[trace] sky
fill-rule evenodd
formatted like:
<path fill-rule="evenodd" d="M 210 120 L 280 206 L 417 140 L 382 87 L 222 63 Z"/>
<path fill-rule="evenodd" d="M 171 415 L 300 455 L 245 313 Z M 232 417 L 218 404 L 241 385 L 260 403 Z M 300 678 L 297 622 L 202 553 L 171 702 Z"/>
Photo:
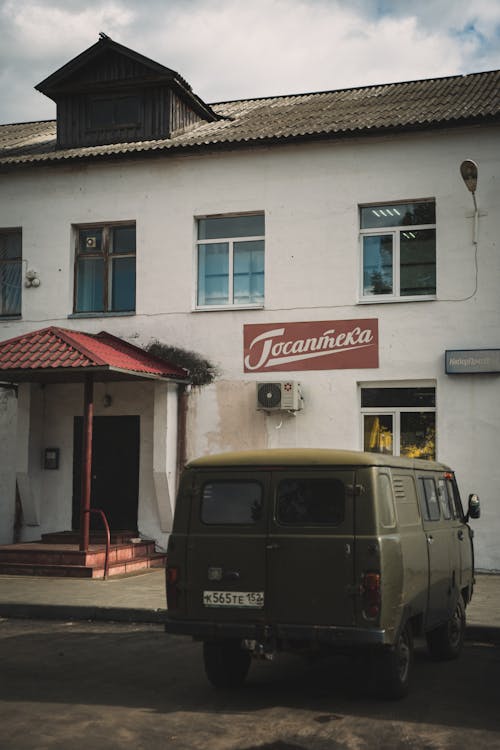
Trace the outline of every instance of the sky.
<path fill-rule="evenodd" d="M 202 99 L 209 103 L 229 100 L 334 89 L 500 69 L 500 0 L 141 0 L 0 0 L 0 123 L 22 122 L 55 118 L 55 103 L 34 90 L 34 86 L 97 41 L 101 31 L 116 41 L 180 73 Z"/>

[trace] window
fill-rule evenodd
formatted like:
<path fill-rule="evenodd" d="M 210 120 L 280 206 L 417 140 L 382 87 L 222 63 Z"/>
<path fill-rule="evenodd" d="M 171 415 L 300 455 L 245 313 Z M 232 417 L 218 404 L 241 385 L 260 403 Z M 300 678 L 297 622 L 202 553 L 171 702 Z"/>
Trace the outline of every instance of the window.
<path fill-rule="evenodd" d="M 108 129 L 120 127 L 133 127 L 137 126 L 141 118 L 140 112 L 141 106 L 140 98 L 137 96 L 118 96 L 114 97 L 101 97 L 89 100 L 88 117 L 89 129 Z"/>
<path fill-rule="evenodd" d="M 440 520 L 440 510 L 434 478 L 420 478 L 421 498 L 421 504 L 423 516 L 425 520 Z"/>
<path fill-rule="evenodd" d="M 197 307 L 224 306 L 262 306 L 264 299 L 264 214 L 252 215 L 212 217 L 198 219 L 197 227 Z"/>
<path fill-rule="evenodd" d="M 10 229 L 8 230 L 0 230 L 0 317 L 21 316 L 21 311 L 22 261 L 22 234 L 20 229 Z"/>
<path fill-rule="evenodd" d="M 261 519 L 263 505 L 262 488 L 259 483 L 247 481 L 249 482 L 212 482 L 204 485 L 201 498 L 201 519 L 203 523 L 213 525 L 244 525 L 255 524 Z"/>
<path fill-rule="evenodd" d="M 377 301 L 403 299 L 407 300 L 424 297 L 434 297 L 436 293 L 436 237 L 435 200 L 423 200 L 414 202 L 365 206 L 360 208 L 361 249 L 362 259 L 361 299 L 373 301 L 376 296 Z"/>
<path fill-rule="evenodd" d="M 135 307 L 136 265 L 136 231 L 135 224 L 121 224 L 119 225 L 105 225 L 81 228 L 77 228 L 77 239 L 75 259 L 75 313 L 133 312 Z"/>
<path fill-rule="evenodd" d="M 442 478 L 438 479 L 438 495 L 443 518 L 447 520 L 454 518 L 453 494 L 450 496 L 448 488 L 449 481 Z"/>
<path fill-rule="evenodd" d="M 341 480 L 332 478 L 296 478 L 280 481 L 277 492 L 277 519 L 279 523 L 290 525 L 339 525 L 344 520 L 345 512 L 345 486 Z"/>
<path fill-rule="evenodd" d="M 435 387 L 368 387 L 361 389 L 361 400 L 363 427 L 363 450 L 370 452 L 429 459 L 435 459 Z"/>

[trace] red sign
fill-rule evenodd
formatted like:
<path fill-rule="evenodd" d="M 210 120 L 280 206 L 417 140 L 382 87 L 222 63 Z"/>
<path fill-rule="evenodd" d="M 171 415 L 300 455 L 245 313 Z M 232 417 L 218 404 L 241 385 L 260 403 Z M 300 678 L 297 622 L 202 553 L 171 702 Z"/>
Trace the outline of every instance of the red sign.
<path fill-rule="evenodd" d="M 265 324 L 252 324 L 244 326 L 244 372 L 264 372 L 341 369 L 375 368 L 379 367 L 378 352 L 378 319 L 361 319 L 359 320 L 321 321 Z"/>

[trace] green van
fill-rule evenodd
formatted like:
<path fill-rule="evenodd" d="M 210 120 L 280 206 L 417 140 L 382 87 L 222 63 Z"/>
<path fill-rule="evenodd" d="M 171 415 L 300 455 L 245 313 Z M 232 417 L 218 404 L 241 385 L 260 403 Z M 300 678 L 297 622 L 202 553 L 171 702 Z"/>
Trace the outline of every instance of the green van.
<path fill-rule="evenodd" d="M 228 688 L 244 683 L 253 656 L 270 656 L 279 651 L 317 652 L 337 650 L 359 656 L 375 677 L 380 691 L 388 697 L 403 697 L 409 688 L 414 636 L 425 635 L 432 656 L 449 660 L 460 655 L 465 629 L 465 609 L 472 596 L 474 579 L 473 535 L 467 519 L 479 517 L 479 499 L 471 494 L 467 514 L 463 510 L 454 474 L 448 466 L 435 462 L 344 450 L 290 449 L 229 453 L 204 457 L 188 463 L 181 480 L 170 542 L 166 578 L 168 612 L 166 632 L 187 635 L 202 641 L 207 678 L 216 687 Z"/>

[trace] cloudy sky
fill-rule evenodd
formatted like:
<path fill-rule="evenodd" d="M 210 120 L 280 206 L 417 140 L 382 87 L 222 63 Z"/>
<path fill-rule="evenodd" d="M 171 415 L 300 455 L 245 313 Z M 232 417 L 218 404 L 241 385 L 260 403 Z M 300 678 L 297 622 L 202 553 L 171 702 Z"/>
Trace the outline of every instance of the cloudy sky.
<path fill-rule="evenodd" d="M 500 68 L 500 0 L 85 0 L 0 0 L 0 123 L 54 118 L 56 106 L 32 87 L 95 42 L 101 30 L 119 42 L 179 72 L 206 102 L 330 89 L 473 72 Z"/>

